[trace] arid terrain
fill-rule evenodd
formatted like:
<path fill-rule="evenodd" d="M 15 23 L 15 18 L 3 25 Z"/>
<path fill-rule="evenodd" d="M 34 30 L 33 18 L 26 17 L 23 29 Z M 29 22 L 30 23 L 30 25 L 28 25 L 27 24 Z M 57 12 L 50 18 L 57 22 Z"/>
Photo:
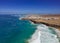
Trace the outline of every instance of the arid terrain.
<path fill-rule="evenodd" d="M 29 15 L 27 16 L 22 18 L 22 20 L 29 20 L 33 22 L 33 23 L 37 23 L 37 24 L 41 23 L 46 25 L 54 27 L 60 30 L 60 15 Z"/>

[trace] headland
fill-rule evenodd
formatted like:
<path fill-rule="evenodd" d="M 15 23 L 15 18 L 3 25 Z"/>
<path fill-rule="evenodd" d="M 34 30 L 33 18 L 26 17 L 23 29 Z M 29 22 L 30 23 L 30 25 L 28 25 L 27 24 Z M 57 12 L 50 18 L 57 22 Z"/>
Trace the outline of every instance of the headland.
<path fill-rule="evenodd" d="M 60 15 L 28 15 L 22 18 L 19 19 L 24 20 L 29 20 L 36 24 L 41 24 L 39 23 L 44 24 L 48 26 L 54 27 L 60 30 Z"/>

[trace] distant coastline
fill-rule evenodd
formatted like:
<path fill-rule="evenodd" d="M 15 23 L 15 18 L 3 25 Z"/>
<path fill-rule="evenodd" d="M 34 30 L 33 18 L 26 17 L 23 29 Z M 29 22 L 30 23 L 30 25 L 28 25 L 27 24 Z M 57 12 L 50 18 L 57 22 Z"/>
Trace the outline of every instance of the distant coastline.
<path fill-rule="evenodd" d="M 60 30 L 60 15 L 28 15 L 22 18 L 20 18 L 18 19 L 25 20 L 29 20 L 34 23 L 37 24 L 41 24 L 39 23 L 44 24 L 45 24 L 45 25 L 57 28 Z"/>

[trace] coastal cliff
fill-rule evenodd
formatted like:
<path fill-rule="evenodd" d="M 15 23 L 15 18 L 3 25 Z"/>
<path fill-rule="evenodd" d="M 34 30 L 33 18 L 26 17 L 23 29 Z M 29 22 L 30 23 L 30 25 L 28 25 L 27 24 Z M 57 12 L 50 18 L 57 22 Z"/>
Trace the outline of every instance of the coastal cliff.
<path fill-rule="evenodd" d="M 48 26 L 54 27 L 60 30 L 60 15 L 29 15 L 27 16 L 19 19 L 24 20 L 29 20 L 36 24 L 41 24 L 39 23 L 44 24 Z"/>

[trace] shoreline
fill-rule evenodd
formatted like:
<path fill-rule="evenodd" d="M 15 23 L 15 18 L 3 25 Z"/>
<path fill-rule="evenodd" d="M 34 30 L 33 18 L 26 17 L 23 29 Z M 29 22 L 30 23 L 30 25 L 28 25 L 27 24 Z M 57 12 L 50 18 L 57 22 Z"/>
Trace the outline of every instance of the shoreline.
<path fill-rule="evenodd" d="M 47 32 L 43 31 L 45 29 L 48 29 L 48 27 L 44 25 L 41 26 L 45 26 L 45 28 L 40 26 L 41 27 L 38 27 L 39 25 L 37 26 L 37 30 L 34 30 L 36 31 L 32 34 L 31 38 L 28 39 L 28 43 L 38 43 L 36 42 L 41 43 L 41 38 L 40 40 L 42 33 L 48 33 L 49 35 L 49 33 L 54 37 L 57 38 L 56 42 L 57 40 L 59 43 L 58 39 L 57 37 L 59 37 L 57 35 L 53 34 L 52 34 L 49 32 Z M 58 34 L 58 30 L 55 30 L 55 27 L 54 29 L 55 33 L 57 31 Z M 41 29 L 42 29 L 43 29 L 42 31 Z M 52 42 L 53 42 L 53 41 L 52 40 Z"/>
<path fill-rule="evenodd" d="M 32 22 L 32 24 L 44 24 L 48 26 L 54 27 L 60 30 L 60 15 L 31 15 L 21 18 L 18 19 L 22 20 L 28 20 Z"/>
<path fill-rule="evenodd" d="M 38 16 L 36 16 L 32 15 L 34 16 L 29 16 L 21 18 L 21 20 L 29 20 L 29 22 L 32 22 L 30 23 L 35 25 L 36 24 L 43 24 L 49 27 L 51 27 L 56 28 L 54 30 L 57 34 L 58 37 L 57 37 L 59 40 L 60 42 L 60 20 L 60 16 L 45 16 L 47 17 L 50 19 L 47 19 L 46 20 L 44 15 L 42 16 L 44 19 L 38 19 Z M 49 18 L 50 17 L 54 18 L 52 17 L 58 17 L 59 19 L 54 19 L 56 18 L 52 19 Z M 33 36 L 35 34 L 34 32 Z M 31 40 L 30 38 L 29 40 Z M 30 41 L 29 43 L 31 43 Z M 39 15 L 39 17 L 40 17 L 40 16 Z M 31 18 L 32 17 L 34 18 Z M 35 37 L 36 37 L 36 36 L 35 35 Z"/>

